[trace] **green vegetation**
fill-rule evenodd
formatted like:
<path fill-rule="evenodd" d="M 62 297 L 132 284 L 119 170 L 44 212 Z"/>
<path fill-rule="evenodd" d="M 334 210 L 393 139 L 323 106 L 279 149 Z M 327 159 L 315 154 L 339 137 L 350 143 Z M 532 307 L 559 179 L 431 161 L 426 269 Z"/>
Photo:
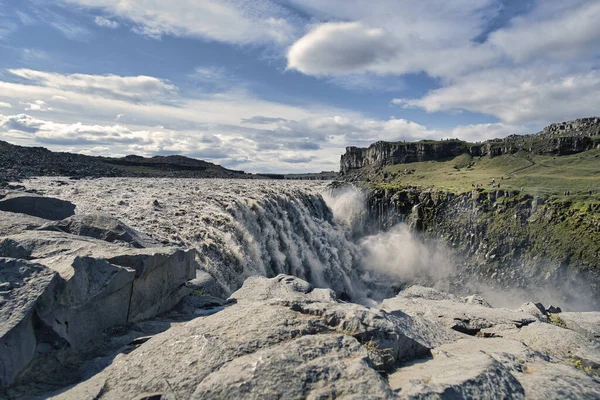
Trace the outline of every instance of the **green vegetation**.
<path fill-rule="evenodd" d="M 567 325 L 563 319 L 559 316 L 556 314 L 550 314 L 550 322 L 555 325 L 562 328 L 567 329 Z"/>
<path fill-rule="evenodd" d="M 576 357 L 570 360 L 570 364 L 574 367 L 587 373 L 591 373 L 593 369 L 591 366 L 587 366 L 581 358 Z"/>
<path fill-rule="evenodd" d="M 569 198 L 583 199 L 600 199 L 600 151 L 595 149 L 573 155 L 563 156 L 531 155 L 531 153 L 523 152 L 491 158 L 483 157 L 472 157 L 466 153 L 446 161 L 435 161 L 401 164 L 385 167 L 383 171 L 384 178 L 371 180 L 379 188 L 393 188 L 411 186 L 425 188 L 434 188 L 459 193 L 469 191 L 478 186 L 487 189 L 501 189 L 520 192 L 523 188 L 523 193 L 551 198 L 564 196 L 565 191 L 569 191 Z M 495 180 L 496 187 L 492 187 L 492 179 Z M 588 194 L 592 190 L 592 197 Z"/>

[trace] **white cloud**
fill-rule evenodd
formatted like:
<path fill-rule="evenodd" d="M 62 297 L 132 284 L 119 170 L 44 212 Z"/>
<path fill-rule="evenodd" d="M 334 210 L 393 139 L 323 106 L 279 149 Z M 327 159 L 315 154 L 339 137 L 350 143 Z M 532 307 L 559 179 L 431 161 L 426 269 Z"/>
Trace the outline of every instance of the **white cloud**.
<path fill-rule="evenodd" d="M 522 131 L 522 129 L 500 124 L 470 126 L 454 130 L 433 129 L 404 119 L 391 118 L 386 120 L 367 118 L 351 110 L 335 109 L 316 104 L 309 106 L 294 106 L 262 100 L 247 92 L 216 93 L 199 98 L 185 98 L 175 94 L 174 105 L 155 103 L 135 103 L 115 97 L 112 93 L 83 91 L 76 85 L 57 84 L 47 85 L 45 79 L 36 84 L 0 82 L 0 101 L 25 102 L 42 106 L 26 99 L 37 99 L 55 107 L 60 103 L 60 111 L 48 107 L 43 119 L 24 113 L 0 117 L 0 131 L 4 137 L 20 144 L 45 146 L 62 151 L 88 151 L 99 146 L 109 148 L 102 154 L 113 155 L 137 154 L 146 155 L 179 153 L 194 157 L 211 159 L 225 166 L 252 171 L 313 171 L 337 169 L 339 157 L 349 145 L 366 146 L 378 140 L 408 140 L 437 139 L 465 135 L 471 140 L 480 140 Z M 123 118 L 115 117 L 126 113 L 126 125 Z"/>
<path fill-rule="evenodd" d="M 154 77 L 144 76 L 135 76 L 125 77 L 114 75 L 61 74 L 24 69 L 8 69 L 10 73 L 24 79 L 41 86 L 82 93 L 86 93 L 135 102 L 160 101 L 165 96 L 171 96 L 177 92 L 177 87 L 163 80 Z"/>
<path fill-rule="evenodd" d="M 29 102 L 21 102 L 21 104 L 25 106 L 25 110 L 28 111 L 49 111 L 53 110 L 45 101 L 41 100 L 35 100 L 37 101 Z"/>
<path fill-rule="evenodd" d="M 383 0 L 374 8 L 372 2 L 364 0 L 350 2 L 338 0 L 326 1 L 307 0 L 294 2 L 297 6 L 325 19 L 344 20 L 348 22 L 325 22 L 315 27 L 292 45 L 288 52 L 288 67 L 310 75 L 340 75 L 367 72 L 382 74 L 402 74 L 425 71 L 431 75 L 444 77 L 459 74 L 496 60 L 497 55 L 489 48 L 473 41 L 484 28 L 487 21 L 497 13 L 499 3 L 495 0 L 464 0 L 456 2 L 445 2 L 437 0 L 410 1 L 406 0 Z"/>
<path fill-rule="evenodd" d="M 126 0 L 64 0 L 62 1 L 95 9 L 99 9 L 137 24 L 136 32 L 155 38 L 166 35 L 207 38 L 224 42 L 244 44 L 253 43 L 267 43 L 286 44 L 292 38 L 294 27 L 287 21 L 285 10 L 267 0 L 238 0 L 234 1 L 200 0 L 179 0 L 175 2 L 148 0 L 136 0 L 135 2 Z"/>
<path fill-rule="evenodd" d="M 543 124 L 597 114 L 600 107 L 600 71 L 594 69 L 577 72 L 570 72 L 560 68 L 551 68 L 543 64 L 533 67 L 518 69 L 502 68 L 487 70 L 462 77 L 445 87 L 432 91 L 420 99 L 395 99 L 394 102 L 405 107 L 420 107 L 429 112 L 463 110 L 495 116 L 508 123 L 536 123 Z"/>
<path fill-rule="evenodd" d="M 371 65 L 389 61 L 395 57 L 399 50 L 394 43 L 390 43 L 389 39 L 381 29 L 374 29 L 357 22 L 347 23 L 326 23 L 318 26 L 292 45 L 288 52 L 288 68 L 297 70 L 306 74 L 315 75 L 324 75 L 344 73 L 353 73 L 365 70 Z"/>
<path fill-rule="evenodd" d="M 549 58 L 559 61 L 580 56 L 591 56 L 600 49 L 600 1 L 571 1 L 560 4 L 554 4 L 547 2 L 540 3 L 532 13 L 514 19 L 510 25 L 491 34 L 489 40 L 491 44 L 500 48 L 515 61 L 520 62 L 532 59 Z"/>
<path fill-rule="evenodd" d="M 100 16 L 96 16 L 94 20 L 95 23 L 99 26 L 111 29 L 116 29 L 119 27 L 119 23 L 116 21 Z"/>
<path fill-rule="evenodd" d="M 0 108 L 12 108 L 12 104 L 11 104 L 7 102 L 1 102 L 0 100 Z"/>

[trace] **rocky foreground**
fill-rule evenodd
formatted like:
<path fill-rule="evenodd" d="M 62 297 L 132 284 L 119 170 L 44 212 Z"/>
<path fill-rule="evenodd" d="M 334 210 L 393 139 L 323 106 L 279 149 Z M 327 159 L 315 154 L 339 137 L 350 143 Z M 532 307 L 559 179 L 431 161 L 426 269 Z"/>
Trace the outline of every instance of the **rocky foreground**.
<path fill-rule="evenodd" d="M 105 214 L 75 214 L 75 206 L 69 202 L 21 192 L 3 194 L 0 203 L 0 383 L 5 398 L 103 399 L 324 398 L 600 398 L 599 364 L 600 312 L 566 313 L 557 308 L 527 302 L 518 309 L 493 308 L 478 295 L 462 298 L 417 285 L 371 307 L 341 301 L 331 289 L 318 288 L 294 276 L 251 277 L 225 300 L 210 279 L 197 279 L 197 250 L 166 246 Z"/>

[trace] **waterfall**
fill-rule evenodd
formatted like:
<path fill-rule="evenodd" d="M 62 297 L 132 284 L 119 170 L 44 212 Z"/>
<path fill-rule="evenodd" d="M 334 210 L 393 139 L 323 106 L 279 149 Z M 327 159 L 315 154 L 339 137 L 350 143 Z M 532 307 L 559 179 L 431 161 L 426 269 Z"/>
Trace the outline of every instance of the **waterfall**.
<path fill-rule="evenodd" d="M 198 262 L 228 294 L 238 289 L 246 278 L 253 275 L 274 276 L 281 274 L 292 274 L 319 286 L 333 289 L 341 299 L 364 302 L 369 298 L 381 298 L 382 289 L 376 278 L 362 267 L 362 250 L 353 237 L 352 226 L 362 224 L 364 200 L 348 197 L 345 210 L 340 209 L 343 199 L 334 204 L 333 197 L 326 196 L 335 209 L 335 215 L 322 195 L 327 187 L 324 183 L 312 181 L 273 181 L 251 180 L 111 178 L 76 181 L 68 181 L 67 185 L 55 185 L 55 178 L 40 178 L 26 182 L 29 187 L 33 187 L 49 195 L 70 200 L 76 204 L 78 213 L 108 213 L 140 231 L 170 245 L 186 246 L 198 250 Z"/>

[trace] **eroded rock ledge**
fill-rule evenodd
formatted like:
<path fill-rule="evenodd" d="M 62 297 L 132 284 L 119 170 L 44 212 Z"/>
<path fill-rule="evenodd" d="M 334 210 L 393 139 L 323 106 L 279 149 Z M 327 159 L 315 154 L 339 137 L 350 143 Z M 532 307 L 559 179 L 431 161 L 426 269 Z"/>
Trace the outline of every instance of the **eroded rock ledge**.
<path fill-rule="evenodd" d="M 53 395 L 53 399 L 92 398 L 104 399 L 143 398 L 178 399 L 241 398 L 447 398 L 597 398 L 600 394 L 600 381 L 597 376 L 598 354 L 593 342 L 571 329 L 551 324 L 543 306 L 524 305 L 521 310 L 495 309 L 474 298 L 463 299 L 426 288 L 414 287 L 374 308 L 338 301 L 331 290 L 313 288 L 310 284 L 292 276 L 281 275 L 275 278 L 252 277 L 247 280 L 242 288 L 232 295 L 224 309 L 209 316 L 200 317 L 155 336 L 127 354 L 118 354 L 106 369 L 83 382 Z M 581 315 L 588 329 L 599 331 L 595 315 Z M 482 334 L 473 336 L 461 333 L 460 324 L 468 324 Z"/>
<path fill-rule="evenodd" d="M 10 212 L 0 212 L 0 231 L 5 236 L 0 238 L 0 350 L 0 388 L 10 385 L 34 357 L 45 352 L 67 346 L 83 348 L 109 328 L 146 319 L 171 309 L 191 290 L 185 284 L 196 277 L 196 251 L 169 247 L 143 247 L 153 243 L 109 216 L 73 216 L 75 206 L 68 202 L 51 198 L 21 194 L 10 194 L 0 201 L 3 204 L 10 200 Z M 49 221 L 67 217 L 62 222 Z M 65 233 L 60 229 L 78 234 Z"/>

